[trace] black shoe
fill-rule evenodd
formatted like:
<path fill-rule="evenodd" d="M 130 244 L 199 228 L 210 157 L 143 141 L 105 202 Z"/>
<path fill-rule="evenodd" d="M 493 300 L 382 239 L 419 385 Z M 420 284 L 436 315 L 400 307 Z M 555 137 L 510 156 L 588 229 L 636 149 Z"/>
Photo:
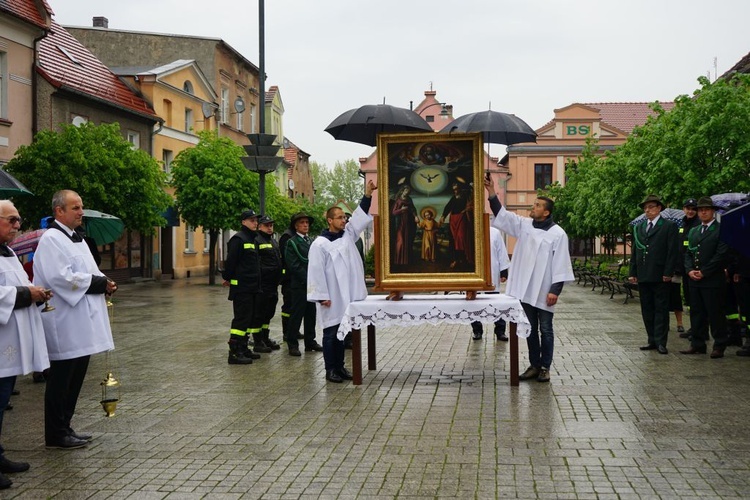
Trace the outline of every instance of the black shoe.
<path fill-rule="evenodd" d="M 310 345 L 306 345 L 305 348 L 305 352 L 315 351 L 319 352 L 323 352 L 323 348 L 320 344 L 316 343 Z"/>
<path fill-rule="evenodd" d="M 33 372 L 32 378 L 34 383 L 44 383 L 47 381 L 43 372 Z"/>
<path fill-rule="evenodd" d="M 85 447 L 89 442 L 82 440 L 76 438 L 72 436 L 66 436 L 54 441 L 48 441 L 46 444 L 46 448 L 51 449 L 75 449 Z"/>
<path fill-rule="evenodd" d="M 288 352 L 290 356 L 301 356 L 301 352 L 300 352 L 299 348 L 289 348 L 289 352 Z"/>
<path fill-rule="evenodd" d="M 13 389 L 11 393 L 12 397 L 14 395 L 20 395 L 20 390 L 16 389 Z"/>
<path fill-rule="evenodd" d="M 343 379 L 335 371 L 331 370 L 326 372 L 326 380 L 331 382 L 338 383 L 342 383 Z"/>
<path fill-rule="evenodd" d="M 10 403 L 8 403 L 5 408 L 5 411 L 12 410 L 14 408 L 12 404 Z"/>
<path fill-rule="evenodd" d="M 750 349 L 746 348 L 741 348 L 743 349 L 739 349 L 736 353 L 737 356 L 746 357 L 750 356 Z"/>
<path fill-rule="evenodd" d="M 281 346 L 276 342 L 269 338 L 268 339 L 264 339 L 264 341 L 265 345 L 273 350 L 279 350 Z"/>
<path fill-rule="evenodd" d="M 679 333 L 679 337 L 682 338 L 690 338 L 691 336 L 691 334 L 687 332 L 682 332 L 684 333 Z"/>
<path fill-rule="evenodd" d="M 659 354 L 665 355 L 668 354 L 668 351 L 665 345 L 659 345 L 657 348 Z"/>
<path fill-rule="evenodd" d="M 0 474 L 0 490 L 7 489 L 13 484 L 11 480 L 1 473 Z"/>
<path fill-rule="evenodd" d="M 30 466 L 27 462 L 15 462 L 7 459 L 4 455 L 0 455 L 0 473 L 15 473 L 24 472 L 29 470 Z"/>
<path fill-rule="evenodd" d="M 473 334 L 473 340 L 481 340 L 483 337 L 483 332 L 479 331 L 474 331 Z"/>
<path fill-rule="evenodd" d="M 678 351 L 682 354 L 689 355 L 702 354 L 706 354 L 707 350 L 706 347 L 700 348 L 691 346 L 689 349 L 682 350 Z"/>
<path fill-rule="evenodd" d="M 496 334 L 496 336 L 497 340 L 507 342 L 509 339 L 506 334 L 502 333 L 498 334 Z"/>
<path fill-rule="evenodd" d="M 241 365 L 252 364 L 253 360 L 247 357 L 242 353 L 232 352 L 230 351 L 228 355 L 228 364 L 232 365 L 236 364 Z"/>
<path fill-rule="evenodd" d="M 344 367 L 343 367 L 338 370 L 338 374 L 342 380 L 351 380 L 353 379 L 353 375 Z"/>
<path fill-rule="evenodd" d="M 69 433 L 69 435 L 77 439 L 85 441 L 91 441 L 93 438 L 92 434 L 78 433 L 74 431 L 72 429 Z"/>
<path fill-rule="evenodd" d="M 643 346 L 639 347 L 639 349 L 643 351 L 650 350 L 656 350 L 657 348 L 656 344 L 650 344 Z"/>
<path fill-rule="evenodd" d="M 248 347 L 248 349 L 244 352 L 244 356 L 251 359 L 252 360 L 259 359 L 261 358 L 260 354 L 257 354 L 254 352 Z"/>

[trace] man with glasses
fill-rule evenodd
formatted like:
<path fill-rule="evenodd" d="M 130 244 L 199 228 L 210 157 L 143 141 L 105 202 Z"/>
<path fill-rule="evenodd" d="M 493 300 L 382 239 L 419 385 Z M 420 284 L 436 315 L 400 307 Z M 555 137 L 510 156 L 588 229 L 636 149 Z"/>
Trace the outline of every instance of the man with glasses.
<path fill-rule="evenodd" d="M 328 227 L 311 245 L 309 255 L 307 299 L 316 303 L 318 324 L 323 328 L 323 351 L 327 381 L 337 383 L 352 379 L 352 375 L 344 366 L 344 342 L 337 338 L 338 328 L 349 302 L 363 300 L 368 296 L 364 276 L 364 265 L 356 246 L 356 241 L 372 220 L 369 211 L 372 193 L 378 188 L 371 179 L 366 185 L 364 195 L 350 221 L 341 208 L 334 206 L 326 212 Z"/>
<path fill-rule="evenodd" d="M 647 334 L 648 343 L 639 349 L 644 350 L 655 350 L 664 355 L 668 354 L 667 344 L 669 327 L 669 289 L 674 271 L 677 267 L 678 251 L 678 238 L 677 225 L 661 217 L 660 213 L 665 207 L 660 198 L 653 194 L 647 196 L 639 206 L 644 210 L 645 218 L 633 228 L 633 236 L 631 258 L 629 272 L 629 282 L 638 285 L 642 315 Z"/>
<path fill-rule="evenodd" d="M 53 194 L 52 211 L 55 219 L 40 239 L 33 261 L 34 280 L 35 284 L 51 290 L 55 295 L 49 303 L 55 309 L 42 315 L 51 367 L 47 380 L 45 395 L 45 439 L 47 448 L 71 449 L 86 446 L 93 436 L 74 432 L 70 425 L 91 355 L 114 349 L 105 295 L 112 295 L 117 289 L 117 285 L 100 271 L 88 246 L 75 229 L 81 225 L 83 216 L 83 204 L 80 196 L 72 190 L 63 190 Z"/>
<path fill-rule="evenodd" d="M 4 411 L 8 404 L 17 376 L 27 374 L 33 371 L 41 372 L 49 366 L 44 330 L 40 311 L 36 304 L 51 299 L 51 292 L 42 287 L 33 286 L 15 254 L 7 245 L 18 235 L 22 221 L 13 203 L 3 199 L 0 203 L 0 352 L 8 354 L 0 358 L 0 432 L 2 428 Z M 0 445 L 0 489 L 8 489 L 13 483 L 5 474 L 23 472 L 29 469 L 29 464 L 25 462 L 13 462 L 5 457 L 3 447 Z"/>

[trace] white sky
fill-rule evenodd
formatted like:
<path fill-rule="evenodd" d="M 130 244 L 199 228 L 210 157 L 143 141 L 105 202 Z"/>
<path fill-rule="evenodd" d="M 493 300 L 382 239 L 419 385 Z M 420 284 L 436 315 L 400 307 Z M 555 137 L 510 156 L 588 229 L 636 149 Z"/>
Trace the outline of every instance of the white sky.
<path fill-rule="evenodd" d="M 714 57 L 718 58 L 719 76 L 750 51 L 750 0 L 455 0 L 265 0 L 265 32 L 267 87 L 278 84 L 285 107 L 284 130 L 286 136 L 316 161 L 332 167 L 335 161 L 370 155 L 371 147 L 335 140 L 323 130 L 339 113 L 364 104 L 386 103 L 408 108 L 410 100 L 417 106 L 431 82 L 439 100 L 454 105 L 454 117 L 488 108 L 516 114 L 537 129 L 553 117 L 553 110 L 575 102 L 650 102 L 692 93 L 698 86 L 696 79 L 710 71 L 714 79 Z M 49 0 L 57 22 L 64 25 L 91 26 L 92 16 L 106 16 L 111 29 L 119 29 L 220 37 L 258 66 L 258 1 L 239 0 Z M 491 154 L 500 155 L 504 149 L 495 145 Z"/>

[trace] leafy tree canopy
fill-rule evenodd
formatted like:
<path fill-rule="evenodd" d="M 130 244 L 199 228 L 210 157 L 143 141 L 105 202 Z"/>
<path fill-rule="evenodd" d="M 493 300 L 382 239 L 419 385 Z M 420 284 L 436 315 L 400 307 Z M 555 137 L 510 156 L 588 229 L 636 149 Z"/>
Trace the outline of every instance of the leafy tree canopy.
<path fill-rule="evenodd" d="M 321 204 L 328 208 L 343 199 L 352 208 L 358 205 L 364 192 L 364 181 L 359 175 L 359 163 L 353 159 L 349 159 L 343 162 L 336 162 L 332 170 L 323 165 L 312 162 L 311 169 L 316 190 L 316 204 Z"/>
<path fill-rule="evenodd" d="M 155 227 L 163 225 L 165 221 L 161 215 L 171 203 L 171 197 L 164 192 L 165 176 L 156 160 L 143 151 L 135 148 L 121 136 L 118 123 L 95 125 L 90 122 L 79 126 L 65 125 L 60 132 L 44 130 L 36 135 L 32 144 L 20 147 L 15 156 L 6 166 L 6 170 L 15 176 L 33 192 L 34 196 L 17 197 L 14 201 L 25 218 L 31 221 L 33 227 L 38 227 L 40 219 L 51 214 L 50 202 L 54 193 L 62 189 L 72 189 L 80 195 L 85 206 L 120 217 L 128 228 L 152 235 Z"/>

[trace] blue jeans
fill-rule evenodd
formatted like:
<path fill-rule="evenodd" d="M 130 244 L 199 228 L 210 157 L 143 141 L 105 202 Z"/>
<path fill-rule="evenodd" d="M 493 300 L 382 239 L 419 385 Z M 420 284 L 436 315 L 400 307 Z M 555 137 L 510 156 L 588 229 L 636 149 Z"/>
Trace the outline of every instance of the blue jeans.
<path fill-rule="evenodd" d="M 554 349 L 553 313 L 522 302 L 522 306 L 531 325 L 531 330 L 527 341 L 530 365 L 536 368 L 542 368 L 549 369 L 551 365 Z"/>
<path fill-rule="evenodd" d="M 322 341 L 323 353 L 326 372 L 334 370 L 338 373 L 344 366 L 344 352 L 345 354 L 344 342 L 337 338 L 337 333 L 339 325 L 335 325 L 330 327 L 324 328 Z"/>

